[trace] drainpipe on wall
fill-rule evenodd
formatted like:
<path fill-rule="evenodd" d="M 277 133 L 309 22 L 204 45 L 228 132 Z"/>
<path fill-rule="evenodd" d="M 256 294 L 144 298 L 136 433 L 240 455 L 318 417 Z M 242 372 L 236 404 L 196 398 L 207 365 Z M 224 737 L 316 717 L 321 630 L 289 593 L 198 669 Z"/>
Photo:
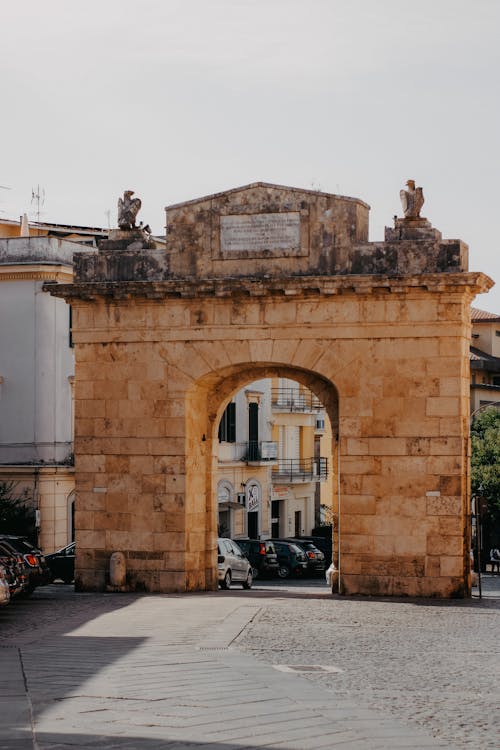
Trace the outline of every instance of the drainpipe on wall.
<path fill-rule="evenodd" d="M 338 578 L 338 582 L 337 586 L 338 590 L 338 594 L 342 594 L 341 577 L 341 558 L 340 554 L 341 550 L 341 509 L 340 476 L 340 437 L 338 432 L 337 437 L 337 490 L 338 506 L 337 529 L 337 558 Z"/>
<path fill-rule="evenodd" d="M 41 523 L 41 517 L 39 505 L 39 469 L 35 467 L 34 482 L 34 486 L 33 495 L 35 510 L 35 517 L 36 539 L 36 545 L 39 546 L 39 531 Z"/>

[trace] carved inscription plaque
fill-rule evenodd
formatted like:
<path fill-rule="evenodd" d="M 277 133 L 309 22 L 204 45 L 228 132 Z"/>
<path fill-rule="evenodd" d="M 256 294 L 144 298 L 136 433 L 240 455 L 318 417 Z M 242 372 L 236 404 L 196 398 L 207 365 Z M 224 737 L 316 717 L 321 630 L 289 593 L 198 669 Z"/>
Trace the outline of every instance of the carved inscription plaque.
<path fill-rule="evenodd" d="M 287 212 L 285 213 L 272 213 L 248 215 L 232 215 L 220 217 L 220 246 L 222 252 L 248 251 L 254 252 L 288 250 L 289 251 L 300 251 L 300 212 Z"/>

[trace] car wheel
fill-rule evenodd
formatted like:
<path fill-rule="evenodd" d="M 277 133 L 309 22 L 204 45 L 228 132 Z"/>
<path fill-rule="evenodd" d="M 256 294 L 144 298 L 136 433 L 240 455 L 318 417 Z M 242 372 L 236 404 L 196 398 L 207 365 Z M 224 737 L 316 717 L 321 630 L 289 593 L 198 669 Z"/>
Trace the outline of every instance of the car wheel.
<path fill-rule="evenodd" d="M 278 575 L 279 577 L 284 579 L 290 577 L 290 573 L 291 573 L 289 566 L 285 564 L 280 564 L 278 570 Z"/>
<path fill-rule="evenodd" d="M 243 583 L 242 585 L 244 589 L 251 589 L 253 581 L 253 578 L 252 571 L 249 571 L 246 579 Z"/>
<path fill-rule="evenodd" d="M 228 569 L 226 572 L 224 577 L 220 584 L 221 588 L 224 589 L 229 589 L 231 585 L 231 573 Z"/>

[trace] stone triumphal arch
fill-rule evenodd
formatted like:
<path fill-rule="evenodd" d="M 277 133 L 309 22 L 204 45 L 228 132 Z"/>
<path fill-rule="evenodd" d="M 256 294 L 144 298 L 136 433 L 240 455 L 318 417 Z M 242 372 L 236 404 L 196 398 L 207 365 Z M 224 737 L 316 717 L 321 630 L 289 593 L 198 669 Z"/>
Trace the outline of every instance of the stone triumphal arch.
<path fill-rule="evenodd" d="M 75 353 L 76 588 L 101 591 L 109 585 L 109 559 L 114 551 L 126 555 L 126 589 L 167 592 L 216 588 L 216 491 L 213 478 L 217 452 L 217 423 L 229 398 L 245 383 L 266 375 L 290 377 L 308 386 L 324 403 L 333 426 L 339 493 L 340 534 L 336 529 L 335 547 L 343 592 L 394 595 L 467 596 L 469 589 L 468 487 L 467 470 L 469 381 L 468 359 L 471 300 L 492 284 L 484 274 L 468 272 L 467 246 L 457 240 L 445 240 L 420 214 L 422 200 L 411 184 L 404 196 L 404 216 L 387 229 L 384 242 L 368 242 L 368 206 L 360 200 L 318 192 L 259 183 L 168 207 L 166 248 L 159 246 L 144 230 L 123 222 L 97 250 L 75 253 L 73 284 L 47 285 L 46 290 L 72 303 Z"/>

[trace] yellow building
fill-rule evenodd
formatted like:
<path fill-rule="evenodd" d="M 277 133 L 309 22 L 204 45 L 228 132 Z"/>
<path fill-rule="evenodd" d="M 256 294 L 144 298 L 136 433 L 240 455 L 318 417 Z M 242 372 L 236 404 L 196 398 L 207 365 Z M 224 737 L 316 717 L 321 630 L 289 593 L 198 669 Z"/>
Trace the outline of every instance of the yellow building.
<path fill-rule="evenodd" d="M 39 237 L 53 237 L 70 241 L 89 246 L 96 247 L 98 240 L 106 238 L 108 234 L 108 230 L 102 228 L 60 224 L 56 223 L 40 222 L 30 221 L 25 214 L 17 221 L 9 219 L 0 219 L 0 238 Z"/>
<path fill-rule="evenodd" d="M 484 311 L 473 307 L 471 311 L 472 333 L 470 356 L 471 378 L 471 415 L 491 403 L 500 407 L 500 315 Z"/>
<path fill-rule="evenodd" d="M 332 435 L 331 427 L 321 403 L 307 388 L 290 379 L 275 378 L 253 382 L 237 393 L 224 411 L 219 428 L 217 475 L 217 494 L 219 518 L 219 534 L 235 538 L 271 538 L 308 535 L 320 522 L 330 522 L 334 511 L 334 467 L 328 465 Z M 320 447 L 328 444 L 327 449 L 323 455 Z"/>
<path fill-rule="evenodd" d="M 272 505 L 271 536 L 276 537 L 298 537 L 311 534 L 314 528 L 322 522 L 330 519 L 333 509 L 333 467 L 326 456 L 332 455 L 331 448 L 332 431 L 323 406 L 317 397 L 304 386 L 290 379 L 278 378 L 272 380 L 271 395 L 273 438 L 278 446 L 278 459 L 272 468 Z"/>
<path fill-rule="evenodd" d="M 234 538 L 248 537 L 253 538 L 268 538 L 271 534 L 271 467 L 277 456 L 277 446 L 272 437 L 270 380 L 265 379 L 251 383 L 236 393 L 224 410 L 219 424 L 217 454 L 217 477 L 218 535 Z"/>

